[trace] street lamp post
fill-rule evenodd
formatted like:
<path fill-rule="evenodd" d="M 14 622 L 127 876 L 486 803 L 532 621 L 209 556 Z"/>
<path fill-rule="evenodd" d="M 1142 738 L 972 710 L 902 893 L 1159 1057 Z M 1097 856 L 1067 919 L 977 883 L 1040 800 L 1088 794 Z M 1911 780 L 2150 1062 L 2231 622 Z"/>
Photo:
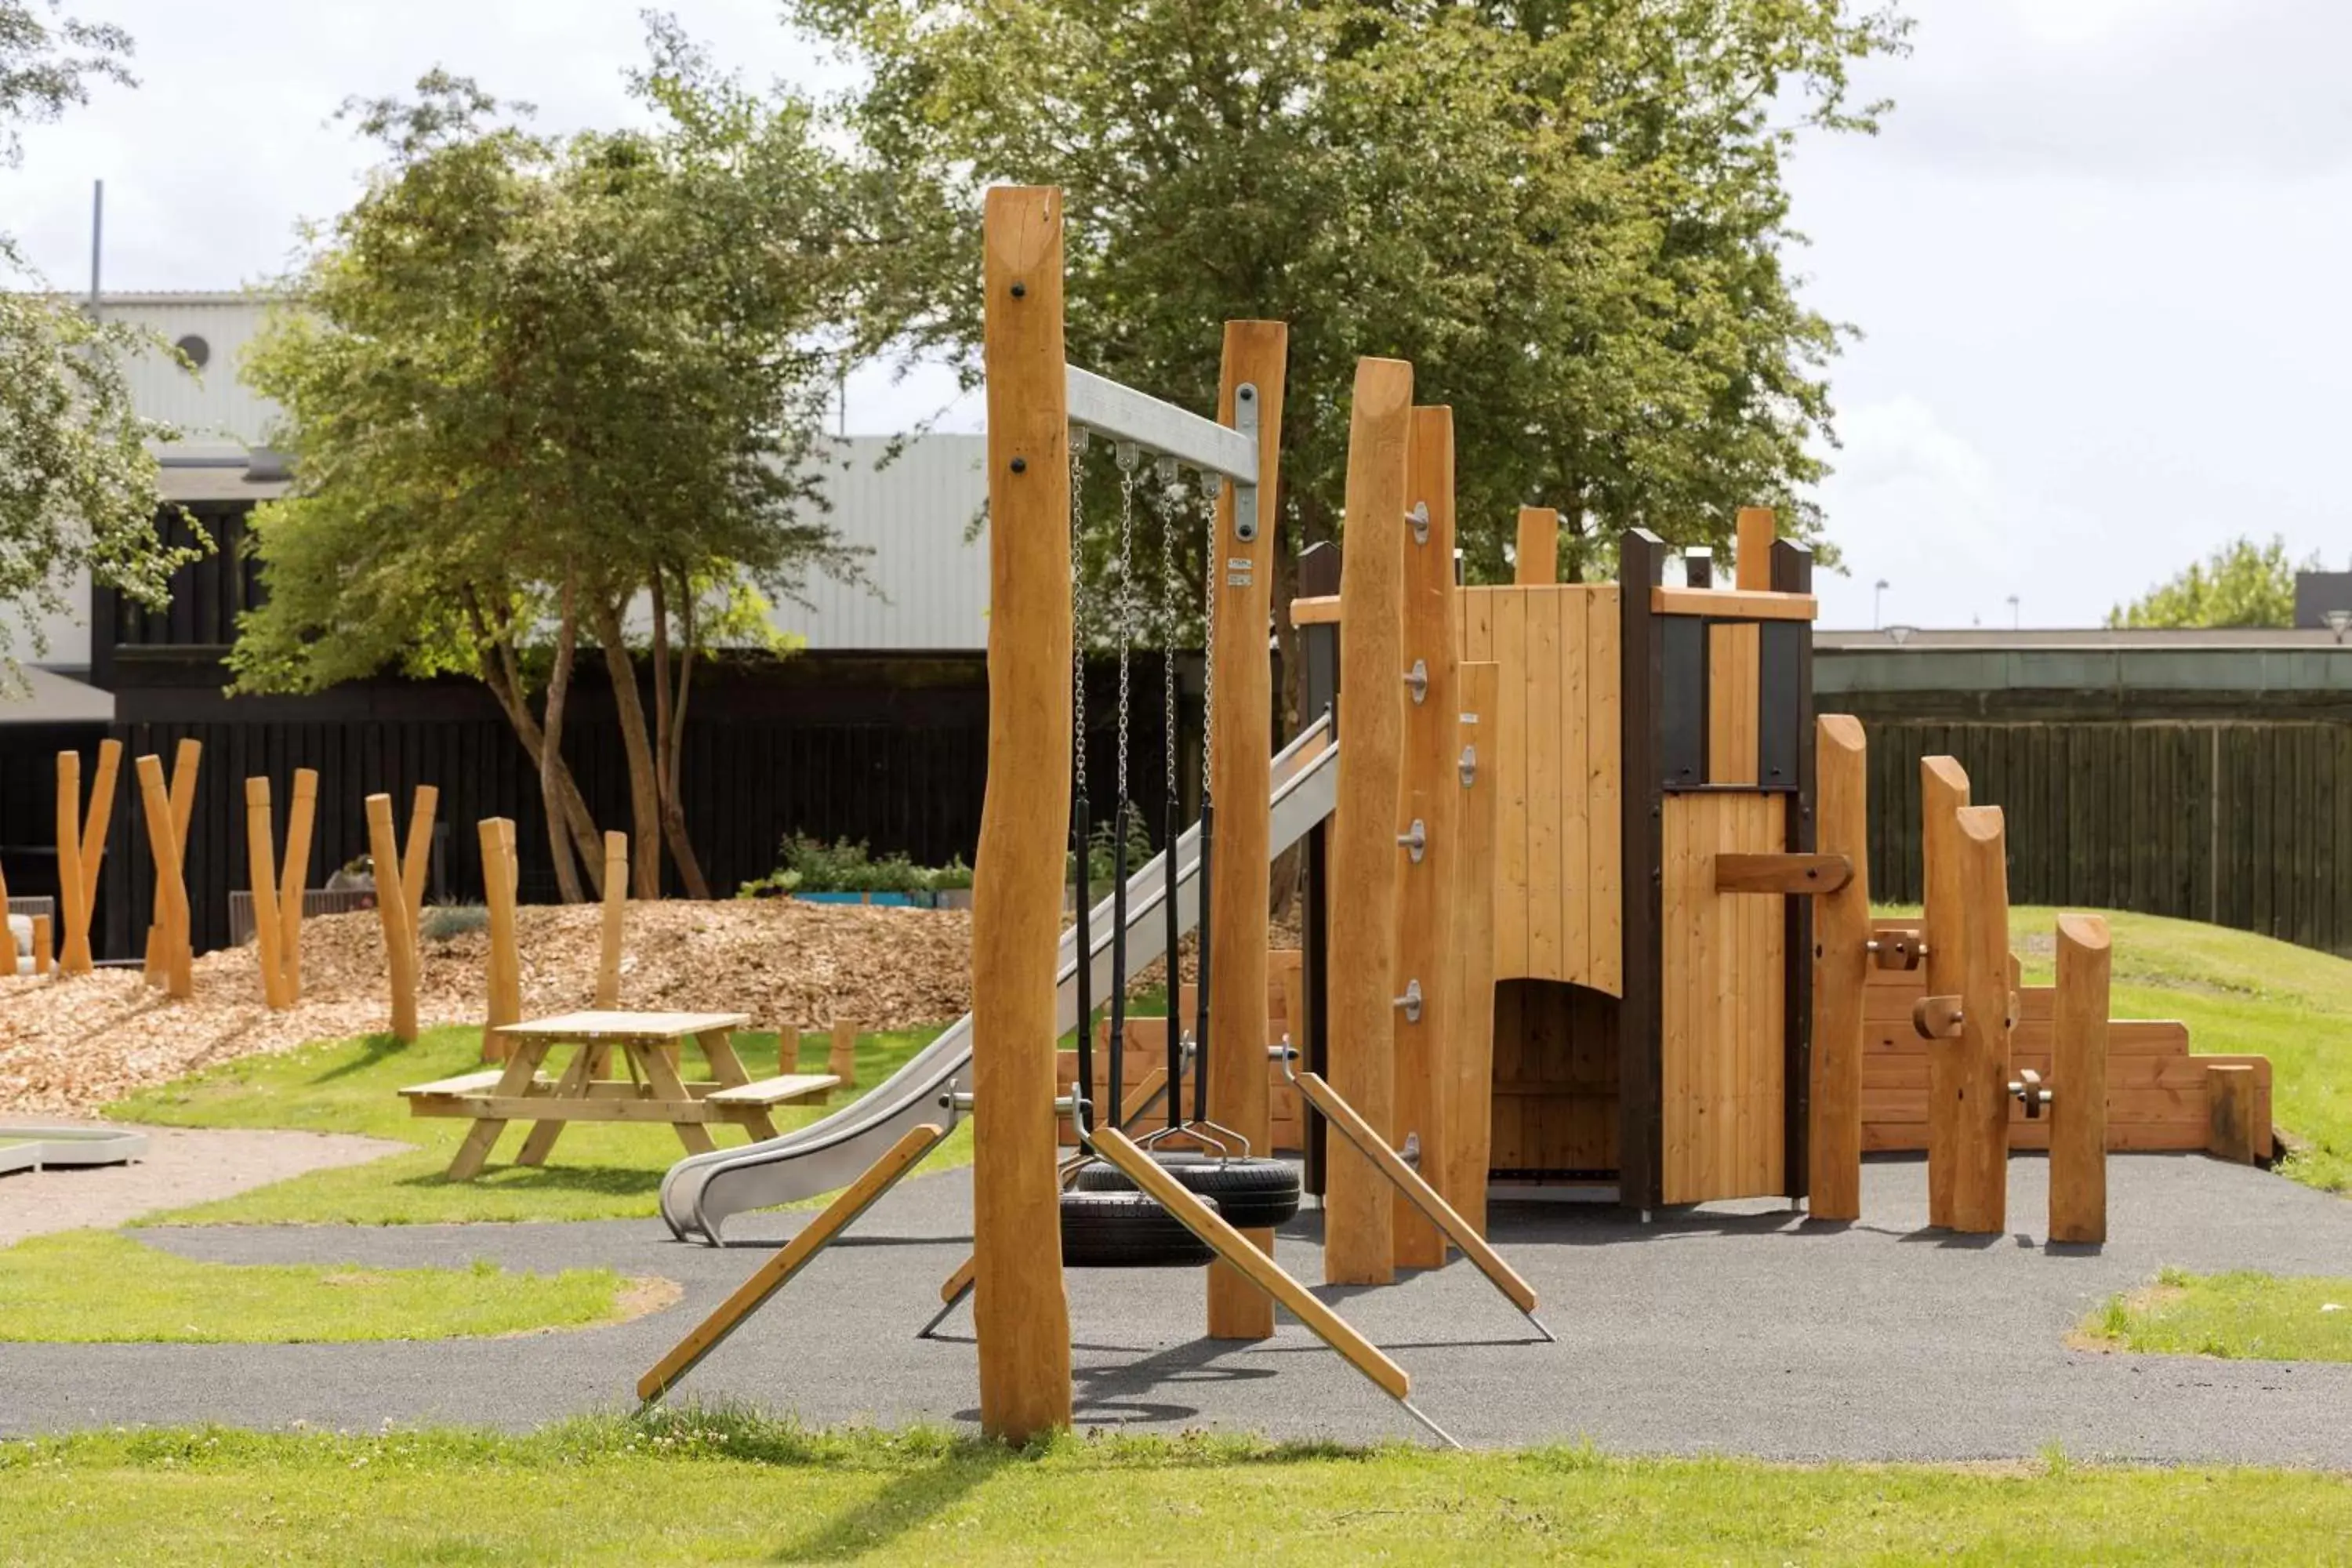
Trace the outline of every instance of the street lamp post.
<path fill-rule="evenodd" d="M 1880 629 L 1883 622 L 1882 608 L 1883 594 L 1891 586 L 1887 580 L 1882 578 L 1875 581 L 1874 588 L 1874 630 Z"/>

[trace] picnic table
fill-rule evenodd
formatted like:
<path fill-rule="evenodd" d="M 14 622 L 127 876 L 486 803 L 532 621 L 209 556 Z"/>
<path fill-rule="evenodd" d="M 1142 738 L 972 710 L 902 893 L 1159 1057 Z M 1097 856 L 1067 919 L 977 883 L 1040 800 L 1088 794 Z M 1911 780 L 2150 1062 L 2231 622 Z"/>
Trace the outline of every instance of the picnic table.
<path fill-rule="evenodd" d="M 754 1081 L 733 1048 L 730 1032 L 749 1024 L 748 1015 L 591 1010 L 502 1026 L 494 1032 L 509 1051 L 503 1066 L 402 1089 L 415 1116 L 469 1117 L 475 1121 L 448 1169 L 449 1179 L 465 1182 L 478 1173 L 509 1121 L 533 1121 L 516 1162 L 523 1166 L 542 1164 L 566 1123 L 575 1121 L 667 1122 L 690 1153 L 714 1151 L 710 1122 L 743 1125 L 754 1141 L 778 1135 L 769 1111 L 779 1105 L 825 1098 L 841 1081 L 834 1075 L 787 1073 Z M 709 1079 L 684 1079 L 680 1062 L 688 1041 L 692 1041 L 710 1068 Z M 558 1077 L 543 1072 L 555 1047 L 569 1045 L 574 1054 Z M 615 1052 L 628 1076 L 607 1078 Z"/>

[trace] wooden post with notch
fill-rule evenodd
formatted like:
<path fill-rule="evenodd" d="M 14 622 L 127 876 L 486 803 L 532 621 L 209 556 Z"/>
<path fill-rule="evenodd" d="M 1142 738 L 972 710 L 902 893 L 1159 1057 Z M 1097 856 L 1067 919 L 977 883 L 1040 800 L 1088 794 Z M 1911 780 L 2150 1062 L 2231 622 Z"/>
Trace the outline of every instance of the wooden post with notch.
<path fill-rule="evenodd" d="M 1221 485 L 1207 545 L 1218 635 L 1210 652 L 1217 701 L 1210 723 L 1210 787 L 1216 807 L 1209 927 L 1211 992 L 1207 1089 L 1212 1116 L 1264 1152 L 1272 1144 L 1270 1088 L 1265 1056 L 1267 986 L 1265 912 L 1269 907 L 1270 753 L 1266 719 L 1273 695 L 1268 639 L 1241 630 L 1266 625 L 1271 605 L 1274 524 L 1286 371 L 1287 327 L 1279 321 L 1234 321 L 1224 324 L 1217 416 L 1222 423 L 1235 424 L 1242 389 L 1247 387 L 1257 410 L 1259 525 L 1250 540 L 1237 537 L 1234 486 Z M 1206 1325 L 1210 1338 L 1251 1341 L 1271 1338 L 1275 1326 L 1274 1301 L 1241 1271 L 1220 1260 L 1208 1268 Z M 1262 1227 L 1241 1233 L 1255 1246 L 1271 1255 L 1275 1232 Z"/>
<path fill-rule="evenodd" d="M 1852 1221 L 1861 1217 L 1862 1097 L 1864 987 L 1869 976 L 1871 920 L 1867 882 L 1867 758 L 1863 726 L 1850 715 L 1826 714 L 1816 720 L 1816 835 L 1821 852 L 1846 857 L 1853 870 L 1842 887 L 1815 898 L 1807 1184 L 1810 1214 L 1818 1220 Z M 1744 541 L 1739 563 L 1744 571 L 1748 551 Z"/>
<path fill-rule="evenodd" d="M 413 794 L 410 821 L 398 868 L 397 887 L 404 901 L 411 942 L 421 943 L 421 918 L 437 805 L 438 787 L 421 784 Z"/>
<path fill-rule="evenodd" d="M 1341 745 L 1330 845 L 1329 941 L 1337 959 L 1329 973 L 1330 1083 L 1382 1138 L 1394 1140 L 1394 1042 L 1400 1009 L 1391 981 L 1397 925 L 1397 893 L 1405 851 L 1396 843 L 1395 815 L 1402 781 L 1405 661 L 1402 656 L 1403 559 L 1413 368 L 1403 361 L 1360 359 L 1354 381 L 1344 510 L 1348 543 L 1342 563 L 1341 681 L 1338 706 Z M 1327 1147 L 1325 1276 L 1327 1284 L 1387 1284 L 1394 1278 L 1394 1199 L 1389 1184 L 1365 1157 L 1350 1147 Z"/>
<path fill-rule="evenodd" d="M 152 754 L 138 758 L 136 769 L 161 897 L 157 927 L 163 981 L 168 995 L 184 999 L 194 993 L 187 942 L 188 911 L 184 873 L 183 847 L 174 820 L 171 797 L 164 785 L 161 760 Z"/>
<path fill-rule="evenodd" d="M 619 990 L 629 878 L 629 840 L 628 834 L 612 829 L 604 835 L 604 883 L 599 955 L 594 1005 L 606 1011 L 619 1007 Z"/>
<path fill-rule="evenodd" d="M 281 952 L 282 929 L 277 908 L 278 859 L 275 847 L 271 793 L 268 777 L 256 775 L 246 780 L 246 817 L 251 912 L 266 1007 L 281 1011 L 289 1005 Z"/>
<path fill-rule="evenodd" d="M 301 938 L 317 797 L 319 776 L 315 769 L 300 768 L 294 774 L 286 844 L 278 885 L 278 908 L 280 925 L 280 951 L 289 1005 L 299 1001 L 302 988 Z"/>
<path fill-rule="evenodd" d="M 483 818 L 478 826 L 488 929 L 488 956 L 485 1020 L 480 1058 L 486 1061 L 504 1060 L 508 1049 L 499 1029 L 521 1021 L 519 943 L 516 926 L 518 881 L 515 826 L 510 818 Z"/>
<path fill-rule="evenodd" d="M 1969 781 L 1957 760 L 1948 756 L 1928 756 L 1919 763 L 1923 868 L 1923 938 L 1927 948 L 1925 990 L 1927 996 L 1958 997 L 1965 971 L 1963 898 L 1958 813 L 1969 805 Z M 1930 1087 L 1927 1130 L 1929 1225 L 1941 1227 L 1951 1225 L 1953 1183 L 1957 1159 L 1957 1043 L 1930 1037 L 1927 1047 Z"/>
<path fill-rule="evenodd" d="M 1556 509 L 1524 505 L 1518 509 L 1514 554 L 1514 582 L 1517 586 L 1550 585 L 1558 582 L 1559 513 Z"/>
<path fill-rule="evenodd" d="M 2057 921 L 2049 1171 L 2049 1238 L 2052 1242 L 2104 1243 L 2106 1228 L 2106 1064 L 2112 946 L 2106 921 L 2094 914 L 2064 913 Z"/>
<path fill-rule="evenodd" d="M 2004 822 L 2000 807 L 1971 805 L 1957 813 L 1963 927 L 1960 1037 L 1957 1046 L 1930 1046 L 1954 1054 L 1952 1120 L 1956 1152 L 1949 1228 L 1968 1234 L 1996 1234 L 2005 1230 L 2011 1000 Z"/>
<path fill-rule="evenodd" d="M 1064 313 L 1062 195 L 1051 187 L 994 187 L 984 195 L 983 276 L 991 625 L 987 648 L 990 747 L 973 890 L 972 1083 L 976 1102 L 972 1185 L 981 1427 L 986 1436 L 1016 1444 L 1070 1425 L 1072 1414 L 1068 1309 L 1061 1259 L 1055 1100 L 1060 891 L 1069 830 L 1072 637 L 1069 443 Z"/>
<path fill-rule="evenodd" d="M 416 994 L 416 944 L 409 921 L 409 907 L 399 871 L 402 863 L 390 795 L 377 793 L 365 797 L 365 816 L 376 882 L 375 899 L 387 960 L 390 994 L 389 1032 L 403 1042 L 414 1042 L 417 1037 Z"/>
<path fill-rule="evenodd" d="M 1499 667 L 1490 662 L 1464 662 L 1458 669 L 1461 773 L 1456 829 L 1461 853 L 1455 857 L 1456 884 L 1454 925 L 1458 934 L 1446 1056 L 1452 1073 L 1446 1103 L 1447 1129 L 1436 1185 L 1446 1201 L 1481 1237 L 1486 1233 L 1486 1199 L 1491 1162 L 1496 964 L 1494 920 L 1496 816 L 1500 789 L 1492 736 Z"/>
<path fill-rule="evenodd" d="M 1450 1031 L 1457 961 L 1456 909 L 1460 731 L 1458 611 L 1454 574 L 1454 460 L 1452 409 L 1440 405 L 1412 409 L 1407 467 L 1407 523 L 1403 538 L 1402 664 L 1419 676 L 1403 706 L 1403 779 L 1396 818 L 1400 838 L 1419 838 L 1419 849 L 1407 848 L 1402 860 L 1394 984 L 1398 996 L 1419 990 L 1420 1003 L 1399 1010 L 1395 1025 L 1393 1143 L 1418 1140 L 1421 1171 L 1433 1182 L 1445 1166 L 1446 1093 L 1459 1041 Z M 1394 1196 L 1394 1259 L 1400 1267 L 1429 1268 L 1444 1265 L 1447 1239 L 1402 1191 Z"/>

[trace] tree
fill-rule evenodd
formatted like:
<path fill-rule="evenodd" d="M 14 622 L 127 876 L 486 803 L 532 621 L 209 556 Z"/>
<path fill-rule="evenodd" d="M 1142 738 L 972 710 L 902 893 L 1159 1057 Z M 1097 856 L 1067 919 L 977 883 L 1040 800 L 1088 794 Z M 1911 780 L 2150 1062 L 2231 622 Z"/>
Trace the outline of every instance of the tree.
<path fill-rule="evenodd" d="M 802 103 L 759 104 L 724 79 L 667 23 L 655 23 L 653 66 L 634 85 L 666 117 L 657 131 L 536 136 L 472 82 L 436 71 L 419 81 L 416 99 L 355 104 L 349 110 L 388 154 L 362 197 L 316 239 L 247 365 L 247 379 L 285 408 L 295 488 L 254 518 L 268 601 L 243 620 L 232 659 L 238 690 L 312 689 L 385 669 L 473 675 L 489 689 L 539 770 L 560 887 L 579 897 L 575 853 L 593 884 L 602 870 L 596 827 L 562 752 L 566 699 L 583 644 L 605 662 L 628 761 L 635 892 L 658 897 L 664 843 L 690 897 L 709 897 L 680 805 L 683 738 L 696 664 L 716 634 L 764 626 L 765 595 L 798 595 L 812 571 L 855 576 L 857 563 L 823 516 L 817 447 L 835 359 L 822 339 L 843 289 L 834 168 Z M 646 711 L 633 637 L 648 648 L 653 701 Z"/>
<path fill-rule="evenodd" d="M 2318 570 L 2321 563 L 2316 552 L 2299 563 L 2289 560 L 2284 537 L 2275 535 L 2266 545 L 2258 545 L 2251 537 L 2240 536 L 2131 603 L 2113 608 L 2106 618 L 2109 627 L 2287 627 L 2294 625 L 2296 572 Z"/>
<path fill-rule="evenodd" d="M 876 169 L 897 176 L 890 260 L 913 351 L 968 353 L 979 338 L 977 199 L 992 181 L 1054 184 L 1066 192 L 1071 358 L 1193 408 L 1213 402 L 1222 319 L 1273 316 L 1291 323 L 1276 603 L 1285 626 L 1297 549 L 1339 531 L 1351 364 L 1363 353 L 1413 360 L 1418 397 L 1454 408 L 1462 541 L 1475 578 L 1498 576 L 1518 503 L 1558 505 L 1574 533 L 1562 553 L 1570 575 L 1607 570 L 1615 531 L 1638 522 L 1685 543 L 1726 542 L 1740 504 L 1777 501 L 1798 536 L 1818 539 L 1820 517 L 1801 497 L 1833 434 L 1823 370 L 1840 331 L 1798 300 L 1780 163 L 1801 130 L 1871 130 L 1876 108 L 1848 104 L 1850 63 L 1904 47 L 1906 23 L 1839 0 L 1551 0 L 1441 5 L 1356 0 L 1052 0 L 1016 6 L 906 0 L 791 0 L 793 20 L 843 47 L 868 75 L 844 111 Z"/>
<path fill-rule="evenodd" d="M 69 611 L 65 591 L 79 571 L 152 607 L 166 603 L 170 574 L 199 552 L 165 547 L 155 528 L 158 464 L 146 443 L 169 437 L 169 427 L 137 416 L 120 365 L 124 357 L 161 346 L 135 328 L 95 321 L 72 301 L 47 291 L 11 237 L 0 231 L 0 681 L 16 679 L 15 622 L 28 624 L 32 653 L 47 651 L 41 617 Z M 56 0 L 0 0 L 0 168 L 21 162 L 20 127 L 86 102 L 92 81 L 132 82 L 125 65 L 131 41 L 119 27 L 59 16 Z"/>

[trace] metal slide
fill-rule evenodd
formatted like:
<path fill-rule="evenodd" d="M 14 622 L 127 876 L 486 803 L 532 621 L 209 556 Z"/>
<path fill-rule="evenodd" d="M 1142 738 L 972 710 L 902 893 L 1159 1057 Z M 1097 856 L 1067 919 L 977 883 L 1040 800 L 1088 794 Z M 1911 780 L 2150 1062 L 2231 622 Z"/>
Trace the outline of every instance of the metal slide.
<path fill-rule="evenodd" d="M 660 1193 L 661 1214 L 676 1236 L 718 1245 L 727 1219 L 747 1211 L 803 1200 L 847 1185 L 912 1128 L 938 1114 L 937 1098 L 970 1072 L 971 1018 L 967 1013 L 877 1087 L 845 1107 L 803 1128 L 751 1145 L 685 1157 L 667 1173 Z M 1329 742 L 1328 718 L 1307 728 L 1273 760 L 1269 855 L 1280 854 L 1331 813 L 1336 798 L 1338 746 Z M 1151 963 L 1165 950 L 1166 854 L 1147 862 L 1129 879 L 1127 957 L 1131 971 Z M 1178 840 L 1176 889 L 1180 930 L 1192 931 L 1198 921 L 1198 824 Z M 1057 1032 L 1076 1026 L 1076 926 L 1063 935 L 1057 974 Z M 1092 994 L 1098 998 L 1108 994 L 1112 900 L 1106 899 L 1093 910 Z"/>

